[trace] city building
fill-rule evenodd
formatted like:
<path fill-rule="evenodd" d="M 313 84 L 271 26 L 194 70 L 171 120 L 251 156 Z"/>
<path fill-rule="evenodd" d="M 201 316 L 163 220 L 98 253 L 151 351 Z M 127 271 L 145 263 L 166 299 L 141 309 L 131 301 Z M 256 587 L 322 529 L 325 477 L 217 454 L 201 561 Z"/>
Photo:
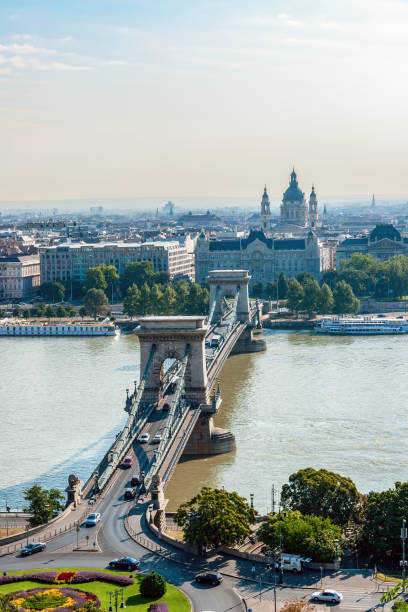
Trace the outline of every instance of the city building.
<path fill-rule="evenodd" d="M 252 230 L 247 238 L 241 238 L 221 240 L 211 240 L 203 233 L 198 237 L 195 253 L 195 259 L 196 281 L 201 284 L 205 283 L 210 270 L 235 269 L 247 270 L 252 278 L 251 283 L 258 282 L 265 285 L 278 279 L 280 272 L 284 272 L 287 277 L 293 277 L 302 272 L 310 272 L 319 280 L 323 271 L 330 268 L 333 264 L 336 242 L 320 242 L 314 232 L 309 230 L 305 237 L 276 239 L 267 237 L 262 230 Z"/>
<path fill-rule="evenodd" d="M 0 300 L 13 299 L 24 299 L 32 296 L 40 284 L 40 259 L 38 254 L 34 255 L 21 255 L 0 257 Z"/>
<path fill-rule="evenodd" d="M 41 283 L 58 280 L 66 281 L 71 279 L 83 283 L 86 278 L 86 273 L 88 269 L 102 264 L 113 265 L 118 269 L 119 274 L 123 273 L 126 263 L 148 260 L 153 263 L 155 272 L 168 271 L 171 278 L 180 278 L 184 277 L 194 280 L 194 257 L 185 246 L 176 241 L 168 242 L 159 242 L 131 243 L 127 242 L 105 243 L 69 243 L 40 249 L 41 275 Z"/>
<path fill-rule="evenodd" d="M 280 209 L 280 222 L 272 228 L 274 232 L 298 234 L 304 235 L 308 228 L 315 229 L 319 227 L 319 222 L 318 203 L 314 185 L 313 186 L 309 198 L 309 202 L 306 201 L 304 192 L 300 189 L 295 170 L 293 169 L 290 176 L 290 182 L 288 188 L 284 191 L 282 202 Z"/>
<path fill-rule="evenodd" d="M 370 254 L 382 260 L 385 260 L 395 255 L 399 254 L 408 255 L 408 237 L 402 237 L 399 231 L 391 224 L 377 224 L 369 235 L 362 235 L 357 237 L 347 238 L 337 246 L 336 263 L 337 267 L 341 267 L 341 261 L 349 259 L 353 253 L 361 253 L 365 255 Z"/>

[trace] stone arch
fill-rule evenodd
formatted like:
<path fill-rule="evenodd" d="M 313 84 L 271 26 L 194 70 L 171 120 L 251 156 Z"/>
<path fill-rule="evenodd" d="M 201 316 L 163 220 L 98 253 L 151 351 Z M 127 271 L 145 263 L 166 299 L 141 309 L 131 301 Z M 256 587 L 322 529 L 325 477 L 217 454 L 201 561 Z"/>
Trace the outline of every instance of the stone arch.
<path fill-rule="evenodd" d="M 239 287 L 237 310 L 237 320 L 244 322 L 249 322 L 249 308 L 248 285 L 251 278 L 248 274 L 248 270 L 212 270 L 209 274 L 207 281 L 210 287 L 210 312 L 214 312 L 213 316 L 213 320 L 220 320 L 222 317 L 224 297 L 235 297 Z"/>

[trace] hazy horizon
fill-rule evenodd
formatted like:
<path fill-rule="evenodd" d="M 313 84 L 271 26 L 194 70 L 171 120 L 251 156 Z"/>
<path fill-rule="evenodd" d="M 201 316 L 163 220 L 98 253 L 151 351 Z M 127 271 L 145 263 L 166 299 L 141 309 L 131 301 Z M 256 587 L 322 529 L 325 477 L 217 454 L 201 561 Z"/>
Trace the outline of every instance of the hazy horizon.
<path fill-rule="evenodd" d="M 0 199 L 4 201 L 128 197 L 128 193 L 147 194 L 166 193 L 189 197 L 228 197 L 231 192 L 256 199 L 265 182 L 273 193 L 283 193 L 293 164 L 298 173 L 300 186 L 308 195 L 313 182 L 319 194 L 408 193 L 406 162 L 408 82 L 406 78 L 408 3 L 403 0 L 306 0 L 187 0 L 72 0 L 68 3 L 51 0 L 3 0 L 0 5 Z"/>

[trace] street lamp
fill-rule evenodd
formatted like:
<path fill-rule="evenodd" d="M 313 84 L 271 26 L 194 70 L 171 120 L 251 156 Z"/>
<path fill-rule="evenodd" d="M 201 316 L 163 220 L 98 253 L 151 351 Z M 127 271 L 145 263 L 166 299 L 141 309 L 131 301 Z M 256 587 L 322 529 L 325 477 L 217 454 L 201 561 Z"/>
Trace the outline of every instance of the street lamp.
<path fill-rule="evenodd" d="M 115 608 L 115 612 L 119 611 L 118 610 L 118 606 L 119 594 L 121 595 L 121 602 L 119 606 L 120 609 L 125 609 L 126 607 L 125 603 L 124 602 L 124 589 L 122 588 L 115 591 L 110 592 L 108 593 L 110 598 L 110 604 L 108 610 L 109 612 L 113 612 L 112 601 L 112 596 Z"/>
<path fill-rule="evenodd" d="M 405 559 L 405 542 L 407 538 L 407 536 L 406 519 L 403 519 L 402 524 L 401 534 L 402 544 L 402 560 L 400 564 L 402 568 L 402 580 L 405 581 L 406 577 L 406 568 L 407 562 Z"/>
<path fill-rule="evenodd" d="M 252 493 L 250 493 L 250 503 L 252 510 L 254 507 L 254 503 L 253 505 L 254 498 L 254 494 Z"/>

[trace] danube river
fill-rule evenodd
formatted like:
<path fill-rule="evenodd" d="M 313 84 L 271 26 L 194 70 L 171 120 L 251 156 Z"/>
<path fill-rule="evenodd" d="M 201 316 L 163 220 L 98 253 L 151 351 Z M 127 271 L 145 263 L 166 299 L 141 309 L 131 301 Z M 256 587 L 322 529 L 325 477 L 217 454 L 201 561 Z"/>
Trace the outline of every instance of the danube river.
<path fill-rule="evenodd" d="M 223 402 L 215 423 L 234 432 L 237 442 L 237 451 L 226 455 L 185 460 L 180 463 L 166 492 L 170 500 L 168 508 L 173 511 L 180 502 L 194 495 L 202 485 L 223 486 L 248 497 L 253 492 L 255 505 L 261 512 L 271 508 L 271 490 L 273 483 L 278 492 L 290 474 L 302 467 L 324 467 L 351 477 L 362 492 L 391 487 L 395 481 L 407 479 L 408 449 L 408 386 L 406 376 L 408 336 L 335 338 L 296 332 L 274 332 L 266 330 L 267 351 L 259 354 L 233 356 L 227 362 L 220 377 Z M 139 375 L 138 339 L 129 335 L 116 338 L 6 338 L 0 340 L 3 358 L 0 363 L 0 427 L 1 433 L 0 510 L 8 504 L 14 508 L 23 507 L 23 489 L 34 483 L 65 489 L 69 473 L 75 473 L 85 480 L 114 438 L 126 416 L 123 410 L 126 387 L 132 388 Z"/>

